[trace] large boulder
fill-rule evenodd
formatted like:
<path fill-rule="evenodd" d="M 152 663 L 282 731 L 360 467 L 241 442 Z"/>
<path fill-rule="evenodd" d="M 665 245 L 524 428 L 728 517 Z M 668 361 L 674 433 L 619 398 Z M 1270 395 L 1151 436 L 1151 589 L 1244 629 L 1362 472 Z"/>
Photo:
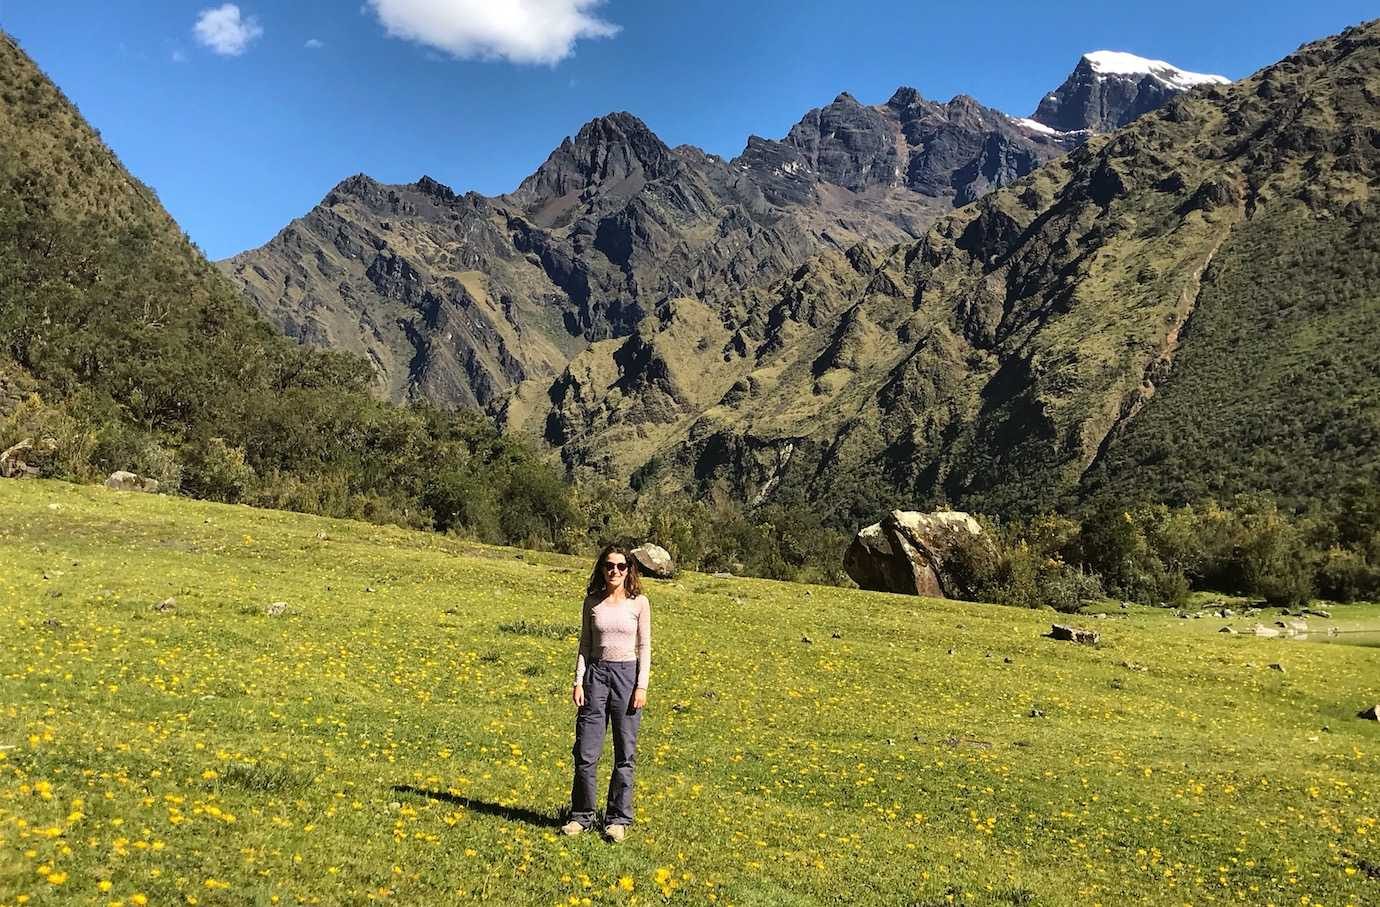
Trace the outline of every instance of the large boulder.
<path fill-rule="evenodd" d="M 976 544 L 991 551 L 991 542 L 971 515 L 959 511 L 918 512 L 897 510 L 890 513 L 880 522 L 859 530 L 844 556 L 844 567 L 851 578 L 863 589 L 933 597 L 964 597 L 972 594 L 955 571 L 955 560 L 960 551 Z"/>
<path fill-rule="evenodd" d="M 111 474 L 105 482 L 106 487 L 119 491 L 128 491 L 152 493 L 157 493 L 160 484 L 156 479 L 145 478 L 133 473 L 121 470 Z"/>
<path fill-rule="evenodd" d="M 632 557 L 636 560 L 640 572 L 644 575 L 661 579 L 670 579 L 674 574 L 674 565 L 671 555 L 662 547 L 649 543 L 645 543 L 631 550 Z"/>

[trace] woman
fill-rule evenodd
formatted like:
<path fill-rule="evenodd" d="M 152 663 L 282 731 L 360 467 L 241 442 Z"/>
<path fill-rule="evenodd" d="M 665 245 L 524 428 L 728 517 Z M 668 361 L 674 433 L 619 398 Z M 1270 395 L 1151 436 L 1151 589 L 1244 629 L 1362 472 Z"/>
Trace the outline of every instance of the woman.
<path fill-rule="evenodd" d="M 594 821 L 596 768 L 602 754 L 606 725 L 613 724 L 614 764 L 608 789 L 605 813 L 605 833 L 613 842 L 621 842 L 633 818 L 633 796 L 636 737 L 646 699 L 651 661 L 651 621 L 649 600 L 642 593 L 636 563 L 624 548 L 609 544 L 597 557 L 582 608 L 582 620 L 572 699 L 577 708 L 571 820 L 561 828 L 566 835 L 575 835 L 590 828 Z"/>

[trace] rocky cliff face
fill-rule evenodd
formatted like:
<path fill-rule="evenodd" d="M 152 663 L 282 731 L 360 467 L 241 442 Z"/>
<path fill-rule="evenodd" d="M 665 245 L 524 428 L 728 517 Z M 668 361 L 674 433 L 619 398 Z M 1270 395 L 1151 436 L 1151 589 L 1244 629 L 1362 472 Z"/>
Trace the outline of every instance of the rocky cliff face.
<path fill-rule="evenodd" d="M 493 198 L 457 193 L 427 177 L 407 186 L 384 186 L 361 174 L 341 182 L 318 206 L 262 247 L 223 262 L 223 268 L 274 323 L 301 342 L 364 354 L 375 364 L 381 393 L 392 400 L 427 399 L 444 405 L 489 406 L 514 419 L 556 392 L 555 381 L 572 358 L 599 340 L 632 336 L 655 309 L 676 298 L 692 298 L 713 310 L 729 336 L 748 318 L 742 291 L 778 280 L 812 255 L 866 241 L 883 246 L 919 236 L 943 212 L 1010 182 L 1073 147 L 1075 140 L 1023 124 L 963 96 L 937 104 L 906 88 L 882 105 L 865 106 L 847 94 L 805 116 L 781 142 L 752 137 L 741 155 L 730 162 L 691 147 L 669 148 L 636 117 L 622 112 L 593 120 L 561 144 L 512 194 Z"/>

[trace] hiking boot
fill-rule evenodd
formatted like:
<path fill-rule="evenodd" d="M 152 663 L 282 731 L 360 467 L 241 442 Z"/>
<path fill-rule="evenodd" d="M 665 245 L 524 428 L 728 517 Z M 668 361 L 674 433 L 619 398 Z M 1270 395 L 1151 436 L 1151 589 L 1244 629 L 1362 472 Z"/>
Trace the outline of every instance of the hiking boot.
<path fill-rule="evenodd" d="M 566 835 L 576 835 L 586 830 L 586 827 L 581 824 L 577 821 L 571 820 L 561 827 L 561 832 Z"/>
<path fill-rule="evenodd" d="M 615 843 L 621 843 L 625 838 L 626 825 L 620 824 L 614 824 L 606 827 L 605 833 L 609 840 Z"/>

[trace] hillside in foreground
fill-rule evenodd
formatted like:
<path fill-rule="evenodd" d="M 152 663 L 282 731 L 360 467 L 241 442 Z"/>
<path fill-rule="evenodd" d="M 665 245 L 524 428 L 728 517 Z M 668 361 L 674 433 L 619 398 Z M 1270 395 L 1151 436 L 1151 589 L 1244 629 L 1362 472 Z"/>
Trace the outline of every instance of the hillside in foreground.
<path fill-rule="evenodd" d="M 1380 698 L 1380 649 L 1218 635 L 1219 620 L 1174 621 L 1161 612 L 1128 611 L 1097 622 L 1104 642 L 1094 649 L 1045 639 L 1053 613 L 691 574 L 653 585 L 655 659 L 638 769 L 639 823 L 623 847 L 556 836 L 554 818 L 568 796 L 573 714 L 568 698 L 584 562 L 376 526 L 42 481 L 0 484 L 0 665 L 0 904 L 146 903 L 447 903 L 467 899 L 529 903 L 887 904 L 1373 903 L 1380 892 L 1380 728 L 1354 714 Z M 1337 609 L 1340 626 L 1378 622 L 1380 608 Z"/>

